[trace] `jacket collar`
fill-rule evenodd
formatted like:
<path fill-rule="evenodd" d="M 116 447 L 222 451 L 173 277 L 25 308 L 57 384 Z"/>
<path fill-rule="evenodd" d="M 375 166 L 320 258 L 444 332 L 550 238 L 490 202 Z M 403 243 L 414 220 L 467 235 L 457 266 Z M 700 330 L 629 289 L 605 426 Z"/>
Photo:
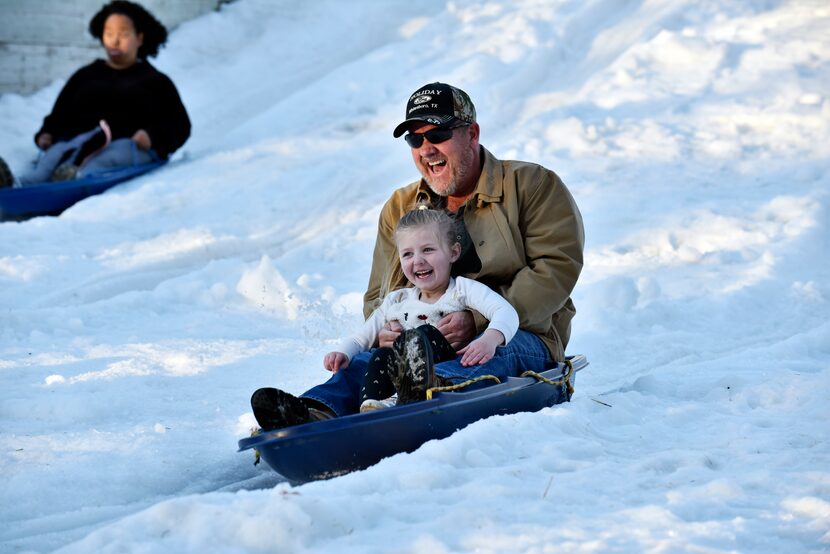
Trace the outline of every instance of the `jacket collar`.
<path fill-rule="evenodd" d="M 482 162 L 482 172 L 470 199 L 474 199 L 477 207 L 481 207 L 485 203 L 501 202 L 503 197 L 503 173 L 500 161 L 481 145 L 480 150 Z M 435 194 L 429 187 L 423 177 L 419 183 L 415 201 L 428 200 L 434 207 L 444 207 L 444 199 Z"/>
<path fill-rule="evenodd" d="M 472 197 L 476 199 L 477 207 L 481 207 L 484 202 L 488 203 L 501 202 L 503 197 L 503 181 L 504 177 L 501 163 L 495 156 L 482 146 L 481 149 L 481 157 L 483 161 L 482 167 L 482 171 Z"/>

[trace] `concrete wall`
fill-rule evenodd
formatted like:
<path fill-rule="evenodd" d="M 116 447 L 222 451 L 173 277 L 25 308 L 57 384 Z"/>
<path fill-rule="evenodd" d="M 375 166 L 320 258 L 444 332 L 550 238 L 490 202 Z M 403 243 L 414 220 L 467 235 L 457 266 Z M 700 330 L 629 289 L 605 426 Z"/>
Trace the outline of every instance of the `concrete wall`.
<path fill-rule="evenodd" d="M 33 92 L 59 78 L 66 79 L 79 67 L 103 55 L 102 46 L 89 35 L 87 28 L 90 18 L 110 0 L 0 0 L 0 94 L 7 92 L 26 94 Z M 171 31 L 180 23 L 215 9 L 225 0 L 137 0 Z"/>

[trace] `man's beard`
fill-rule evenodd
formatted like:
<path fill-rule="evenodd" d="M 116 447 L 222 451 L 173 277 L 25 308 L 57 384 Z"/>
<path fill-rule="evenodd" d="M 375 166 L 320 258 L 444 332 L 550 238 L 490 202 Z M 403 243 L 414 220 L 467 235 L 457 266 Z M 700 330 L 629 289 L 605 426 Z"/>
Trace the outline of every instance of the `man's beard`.
<path fill-rule="evenodd" d="M 447 185 L 440 191 L 436 189 L 434 184 L 431 182 L 428 171 L 421 171 L 422 176 L 432 191 L 442 197 L 453 196 L 457 196 L 463 193 L 461 189 L 461 183 L 466 183 L 470 174 L 473 169 L 473 161 L 474 157 L 473 152 L 467 152 L 462 159 L 460 159 L 458 164 L 453 166 L 454 171 Z"/>

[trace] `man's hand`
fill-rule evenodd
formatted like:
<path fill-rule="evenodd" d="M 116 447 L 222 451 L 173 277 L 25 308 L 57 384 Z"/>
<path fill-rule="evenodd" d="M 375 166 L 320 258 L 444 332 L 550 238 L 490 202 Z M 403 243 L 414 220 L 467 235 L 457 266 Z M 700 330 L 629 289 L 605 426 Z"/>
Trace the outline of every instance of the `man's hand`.
<path fill-rule="evenodd" d="M 378 339 L 379 347 L 391 347 L 395 340 L 403 330 L 403 328 L 399 322 L 395 320 L 393 320 L 386 323 L 383 328 L 378 332 Z"/>
<path fill-rule="evenodd" d="M 45 150 L 49 148 L 53 143 L 53 139 L 52 134 L 45 132 L 39 134 L 36 140 L 36 144 L 41 150 Z"/>
<path fill-rule="evenodd" d="M 131 138 L 137 145 L 139 149 L 144 150 L 148 150 L 152 147 L 152 142 L 148 133 L 143 129 L 138 129 Z"/>
<path fill-rule="evenodd" d="M 462 311 L 460 312 L 454 312 L 447 315 L 439 321 L 437 328 L 444 336 L 453 348 L 457 350 L 469 343 L 476 333 L 475 321 L 471 311 Z"/>
<path fill-rule="evenodd" d="M 325 369 L 335 373 L 341 368 L 349 364 L 349 358 L 343 352 L 330 352 L 325 355 L 323 364 Z"/>

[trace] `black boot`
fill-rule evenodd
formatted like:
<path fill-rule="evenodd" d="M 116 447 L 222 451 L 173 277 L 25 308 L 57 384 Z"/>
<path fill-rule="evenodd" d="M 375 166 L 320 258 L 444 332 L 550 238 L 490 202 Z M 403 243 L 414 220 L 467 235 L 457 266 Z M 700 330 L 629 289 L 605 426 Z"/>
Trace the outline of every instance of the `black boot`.
<path fill-rule="evenodd" d="M 431 345 L 426 334 L 419 329 L 410 329 L 403 332 L 396 340 L 393 346 L 397 351 L 399 360 L 398 370 L 393 377 L 393 381 L 398 392 L 398 405 L 424 400 L 426 396 L 427 389 L 434 386 L 435 380 L 433 353 Z"/>
<path fill-rule="evenodd" d="M 310 422 L 311 419 L 307 405 L 299 398 L 275 388 L 260 388 L 251 396 L 251 405 L 256 419 L 263 431 L 268 431 Z"/>
<path fill-rule="evenodd" d="M 9 167 L 5 161 L 0 157 L 0 189 L 14 186 L 13 185 L 14 181 L 13 175 Z"/>

